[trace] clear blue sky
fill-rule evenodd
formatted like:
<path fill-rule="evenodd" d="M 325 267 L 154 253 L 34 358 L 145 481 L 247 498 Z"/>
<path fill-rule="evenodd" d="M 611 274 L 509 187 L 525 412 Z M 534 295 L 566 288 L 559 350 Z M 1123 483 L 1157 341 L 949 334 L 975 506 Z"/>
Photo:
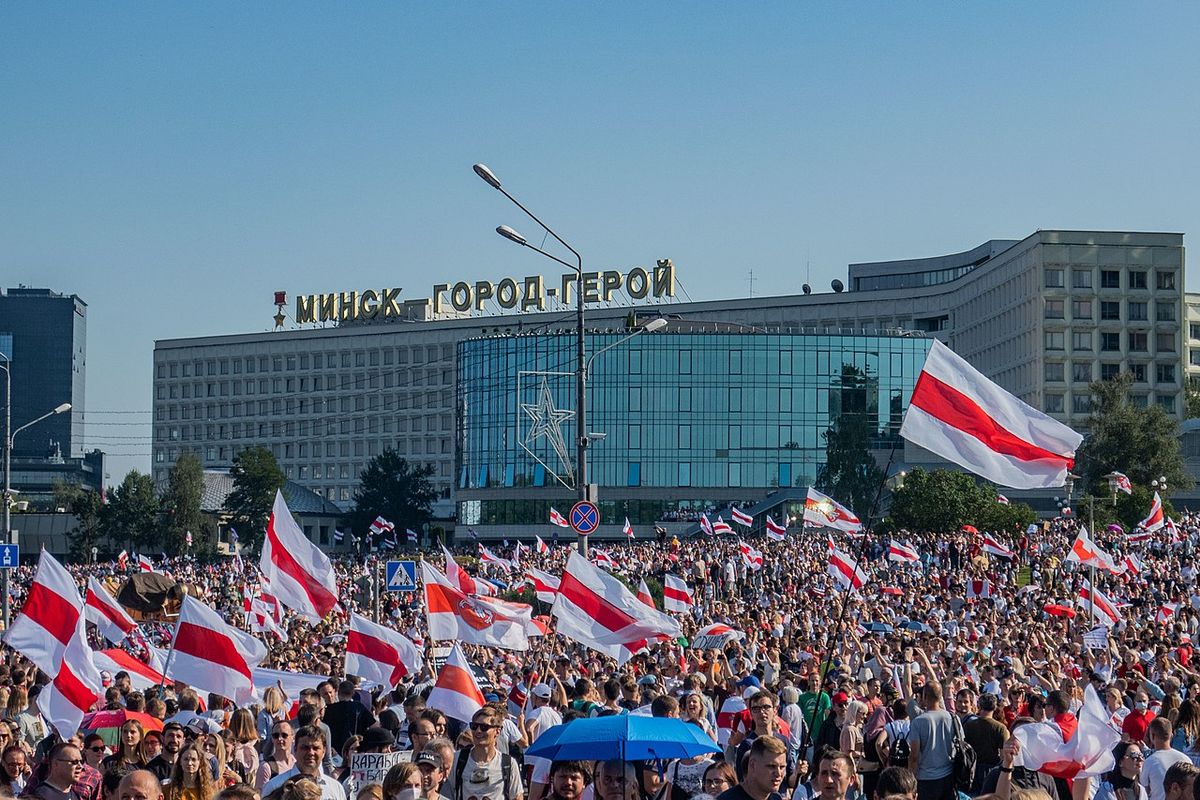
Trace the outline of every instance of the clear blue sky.
<path fill-rule="evenodd" d="M 93 422 L 118 419 L 101 412 L 149 410 L 154 339 L 269 329 L 273 289 L 295 293 L 402 285 L 407 297 L 425 297 L 436 280 L 555 273 L 535 256 L 496 237 L 494 226 L 523 220 L 471 173 L 471 163 L 483 160 L 582 251 L 592 268 L 630 267 L 670 256 L 693 299 L 745 296 L 752 267 L 757 295 L 796 292 L 811 260 L 813 284 L 825 287 L 853 261 L 937 255 L 1047 227 L 1193 231 L 1199 216 L 1200 60 L 1196 48 L 1200 6 L 1193 3 L 662 3 L 54 3 L 0 3 L 0 284 L 33 284 L 80 295 L 89 303 L 88 409 Z M 127 456 L 109 461 L 113 483 L 131 467 L 149 468 L 149 425 L 90 427 L 88 442 Z"/>

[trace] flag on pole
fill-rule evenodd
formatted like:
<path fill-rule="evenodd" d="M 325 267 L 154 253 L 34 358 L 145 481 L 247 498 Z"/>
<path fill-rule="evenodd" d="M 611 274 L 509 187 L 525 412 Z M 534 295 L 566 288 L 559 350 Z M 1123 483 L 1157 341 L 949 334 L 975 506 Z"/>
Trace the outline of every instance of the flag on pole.
<path fill-rule="evenodd" d="M 38 695 L 37 704 L 42 714 L 58 732 L 60 737 L 65 740 L 73 736 L 79 731 L 85 713 L 92 709 L 99 700 L 103 691 L 101 676 L 93 661 L 93 652 L 88 645 L 84 621 L 78 618 L 76 628 L 65 649 L 63 658 L 52 682 Z"/>
<path fill-rule="evenodd" d="M 985 599 L 991 597 L 991 584 L 989 580 L 985 579 L 973 579 L 967 581 L 965 594 L 968 599 Z"/>
<path fill-rule="evenodd" d="M 166 678 L 183 682 L 200 691 L 220 694 L 243 706 L 254 700 L 253 671 L 267 656 L 267 648 L 257 639 L 230 625 L 213 609 L 185 594 L 175 631 L 173 648 L 164 672 Z"/>
<path fill-rule="evenodd" d="M 446 547 L 442 545 L 445 561 L 445 576 L 453 587 L 466 595 L 489 594 L 496 594 L 495 588 L 491 583 L 479 578 L 475 578 L 468 574 L 457 562 L 454 557 Z"/>
<path fill-rule="evenodd" d="M 442 712 L 448 716 L 467 723 L 483 707 L 485 699 L 471 667 L 457 642 L 455 641 L 443 667 L 439 672 L 434 686 L 427 699 L 427 705 Z"/>
<path fill-rule="evenodd" d="M 719 514 L 716 521 L 712 525 L 712 531 L 714 535 L 725 534 L 730 534 L 733 532 L 731 526 L 723 520 Z"/>
<path fill-rule="evenodd" d="M 746 565 L 752 570 L 757 571 L 763 568 L 764 561 L 764 554 L 744 541 L 739 541 L 739 550 Z"/>
<path fill-rule="evenodd" d="M 1150 512 L 1148 516 L 1139 523 L 1139 527 L 1148 532 L 1152 532 L 1160 529 L 1164 527 L 1165 520 L 1162 503 L 1159 493 L 1155 491 Z"/>
<path fill-rule="evenodd" d="M 74 580 L 68 571 L 46 551 L 42 549 L 36 572 L 23 607 L 3 637 L 4 643 L 24 655 L 48 675 L 56 675 L 82 614 L 83 604 Z"/>
<path fill-rule="evenodd" d="M 664 612 L 686 613 L 691 610 L 695 604 L 693 593 L 682 578 L 666 573 L 663 580 Z"/>
<path fill-rule="evenodd" d="M 153 564 L 147 556 L 139 554 L 138 557 L 138 561 L 139 571 L 144 572 L 154 572 L 155 570 Z"/>
<path fill-rule="evenodd" d="M 599 566 L 609 570 L 615 570 L 618 566 L 616 561 L 610 553 L 594 546 L 590 551 L 593 562 Z"/>
<path fill-rule="evenodd" d="M 1058 778 L 1071 779 L 1099 776 L 1114 769 L 1115 763 L 1112 751 L 1122 736 L 1120 718 L 1109 711 L 1090 683 L 1085 689 L 1085 698 L 1078 715 L 1078 724 L 1073 736 L 1065 742 L 1061 728 L 1048 722 L 1022 725 L 1012 733 L 1021 746 L 1015 764 Z"/>
<path fill-rule="evenodd" d="M 915 548 L 908 544 L 892 539 L 889 545 L 888 560 L 900 563 L 919 563 L 920 559 L 919 555 Z"/>
<path fill-rule="evenodd" d="M 699 524 L 701 531 L 710 536 L 714 534 L 714 528 L 707 515 L 702 513 Z"/>
<path fill-rule="evenodd" d="M 1169 602 L 1160 606 L 1156 615 L 1156 622 L 1160 624 L 1166 624 L 1173 619 L 1179 607 L 1179 603 L 1173 602 Z"/>
<path fill-rule="evenodd" d="M 989 532 L 982 535 L 983 541 L 983 549 L 986 553 L 1011 560 L 1015 558 L 1015 552 L 1005 546 Z"/>
<path fill-rule="evenodd" d="M 753 519 L 752 515 L 746 513 L 735 506 L 731 506 L 730 509 L 731 517 L 731 521 L 745 527 L 752 527 L 753 523 Z"/>
<path fill-rule="evenodd" d="M 1144 568 L 1143 564 L 1137 556 L 1131 553 L 1126 553 L 1123 558 L 1121 564 L 1126 572 L 1132 573 L 1134 575 L 1140 574 Z"/>
<path fill-rule="evenodd" d="M 511 571 L 513 567 L 512 561 L 498 556 L 480 543 L 478 545 L 479 557 L 480 563 L 491 564 L 495 564 L 503 569 Z"/>
<path fill-rule="evenodd" d="M 117 567 L 119 571 L 123 572 L 127 570 L 129 565 L 129 557 L 126 550 L 122 550 L 118 555 L 117 560 Z"/>
<path fill-rule="evenodd" d="M 997 494 L 996 501 L 999 504 L 1006 505 L 1010 505 L 1010 501 L 1005 495 L 1001 494 Z"/>
<path fill-rule="evenodd" d="M 529 605 L 509 604 L 499 605 L 489 602 L 490 598 L 467 595 L 453 585 L 450 580 L 427 562 L 421 561 L 429 638 L 440 641 L 459 641 L 521 651 L 529 648 L 527 630 L 531 617 L 531 609 Z"/>
<path fill-rule="evenodd" d="M 1080 434 L 1020 400 L 991 381 L 942 343 L 934 339 L 910 400 L 901 430 L 902 437 L 1001 486 L 1025 489 L 1058 487 L 1064 484 L 1082 438 Z"/>
<path fill-rule="evenodd" d="M 860 589 L 869 580 L 869 576 L 857 563 L 853 556 L 833 547 L 829 552 L 828 574 L 832 577 L 842 589 Z"/>
<path fill-rule="evenodd" d="M 531 582 L 536 596 L 539 601 L 549 604 L 553 603 L 557 595 L 559 584 L 559 578 L 541 570 L 531 567 L 526 567 L 525 574 Z"/>
<path fill-rule="evenodd" d="M 656 608 L 652 595 L 645 581 L 644 577 L 639 579 L 639 585 L 636 598 L 651 608 Z"/>
<path fill-rule="evenodd" d="M 1112 572 L 1118 572 L 1119 570 L 1113 557 L 1102 549 L 1091 540 L 1086 527 L 1081 526 L 1073 543 L 1070 551 L 1066 556 L 1065 561 L 1075 562 Z"/>
<path fill-rule="evenodd" d="M 1112 491 L 1120 491 L 1130 495 L 1132 494 L 1132 485 L 1131 481 L 1125 474 L 1114 471 L 1105 476 L 1108 480 Z"/>
<path fill-rule="evenodd" d="M 807 493 L 803 515 L 803 520 L 805 524 L 816 527 L 828 527 L 852 533 L 859 533 L 864 529 L 858 517 L 849 509 L 828 496 L 809 486 Z"/>
<path fill-rule="evenodd" d="M 383 534 L 393 532 L 395 527 L 393 523 L 390 522 L 380 515 L 372 522 L 369 529 L 371 534 L 376 537 L 382 536 Z"/>
<path fill-rule="evenodd" d="M 359 614 L 351 612 L 345 648 L 345 672 L 394 689 L 405 675 L 414 674 L 419 671 L 423 662 L 423 655 L 413 642 L 398 632 L 375 623 Z"/>
<path fill-rule="evenodd" d="M 553 525 L 564 528 L 569 528 L 571 523 L 553 507 L 550 507 L 549 516 L 549 522 Z"/>
<path fill-rule="evenodd" d="M 549 547 L 540 537 L 535 535 L 536 547 L 536 552 L 539 554 L 545 554 L 549 553 Z"/>
<path fill-rule="evenodd" d="M 1084 613 L 1094 616 L 1097 622 L 1109 627 L 1116 625 L 1122 618 L 1116 604 L 1108 596 L 1084 579 L 1078 594 L 1078 605 Z"/>
<path fill-rule="evenodd" d="M 338 602 L 336 577 L 328 556 L 306 537 L 289 510 L 281 492 L 277 490 L 272 511 L 268 521 L 259 566 L 262 573 L 268 580 L 275 596 L 283 606 L 290 608 L 309 623 L 317 623 L 327 615 Z"/>
<path fill-rule="evenodd" d="M 775 522 L 769 514 L 766 518 L 766 533 L 769 539 L 773 541 L 783 541 L 786 537 L 786 527 Z"/>
<path fill-rule="evenodd" d="M 633 529 L 628 518 L 629 517 L 625 517 L 623 529 L 622 529 L 625 536 L 631 539 L 635 538 Z"/>
<path fill-rule="evenodd" d="M 119 603 L 110 595 L 96 578 L 89 577 L 84 606 L 84 614 L 87 620 L 95 625 L 102 636 L 115 644 L 120 644 L 132 630 L 136 629 L 136 623 Z"/>

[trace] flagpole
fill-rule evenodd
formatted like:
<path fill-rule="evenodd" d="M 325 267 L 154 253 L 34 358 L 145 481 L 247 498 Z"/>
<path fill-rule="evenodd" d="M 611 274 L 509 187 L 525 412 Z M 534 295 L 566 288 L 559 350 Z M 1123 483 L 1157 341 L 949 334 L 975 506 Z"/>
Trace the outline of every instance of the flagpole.
<path fill-rule="evenodd" d="M 170 643 L 167 655 L 164 661 L 163 670 L 162 674 L 163 678 L 159 685 L 160 690 L 164 687 L 171 664 L 179 631 L 179 622 L 177 621 L 176 627 Z M 147 649 L 150 647 L 148 640 L 147 642 Z"/>

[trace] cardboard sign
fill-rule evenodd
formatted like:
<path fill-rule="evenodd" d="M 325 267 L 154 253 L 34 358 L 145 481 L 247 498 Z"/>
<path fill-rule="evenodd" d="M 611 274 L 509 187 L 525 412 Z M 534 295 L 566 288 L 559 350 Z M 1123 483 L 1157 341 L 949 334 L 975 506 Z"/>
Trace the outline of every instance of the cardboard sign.
<path fill-rule="evenodd" d="M 411 760 L 412 752 L 392 752 L 390 753 L 356 753 L 351 756 L 350 771 L 348 782 L 349 793 L 356 793 L 359 788 L 370 783 L 382 783 L 385 776 L 389 769 L 396 764 Z"/>

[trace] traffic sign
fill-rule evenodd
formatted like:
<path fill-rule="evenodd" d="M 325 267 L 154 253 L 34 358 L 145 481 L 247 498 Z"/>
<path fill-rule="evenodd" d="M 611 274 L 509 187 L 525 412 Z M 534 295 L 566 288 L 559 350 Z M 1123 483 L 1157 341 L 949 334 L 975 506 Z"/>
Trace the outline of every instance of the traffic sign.
<path fill-rule="evenodd" d="M 19 566 L 19 544 L 0 544 L 0 569 L 12 569 Z"/>
<path fill-rule="evenodd" d="M 580 535 L 587 535 L 593 532 L 600 526 L 600 514 L 596 505 L 589 501 L 578 501 L 571 509 L 569 515 L 569 521 L 573 529 Z"/>
<path fill-rule="evenodd" d="M 411 560 L 386 562 L 386 583 L 385 587 L 387 591 L 415 591 L 417 587 L 416 576 L 416 562 Z"/>

